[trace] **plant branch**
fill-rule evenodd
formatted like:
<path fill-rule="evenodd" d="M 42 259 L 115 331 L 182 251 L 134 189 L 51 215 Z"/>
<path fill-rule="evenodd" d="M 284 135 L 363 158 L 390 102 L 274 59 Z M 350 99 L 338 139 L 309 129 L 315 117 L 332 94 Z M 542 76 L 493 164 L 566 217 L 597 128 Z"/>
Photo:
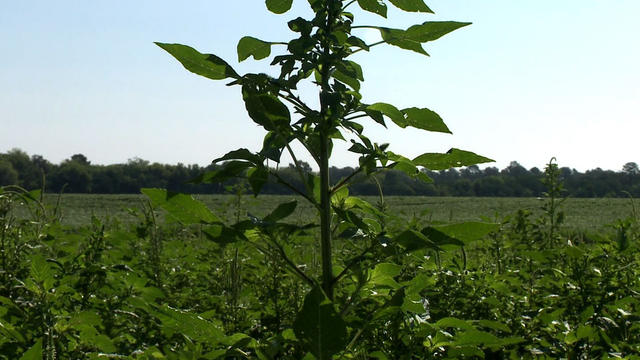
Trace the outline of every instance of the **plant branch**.
<path fill-rule="evenodd" d="M 331 193 L 333 194 L 334 193 L 345 185 L 356 175 L 362 171 L 362 167 L 361 167 L 352 172 L 352 173 L 342 180 L 331 189 Z"/>
<path fill-rule="evenodd" d="M 277 172 L 271 171 L 270 170 L 270 174 L 274 176 L 278 181 L 280 183 L 305 199 L 313 204 L 316 204 L 315 200 L 310 197 L 306 194 L 302 192 L 291 184 L 282 178 Z"/>

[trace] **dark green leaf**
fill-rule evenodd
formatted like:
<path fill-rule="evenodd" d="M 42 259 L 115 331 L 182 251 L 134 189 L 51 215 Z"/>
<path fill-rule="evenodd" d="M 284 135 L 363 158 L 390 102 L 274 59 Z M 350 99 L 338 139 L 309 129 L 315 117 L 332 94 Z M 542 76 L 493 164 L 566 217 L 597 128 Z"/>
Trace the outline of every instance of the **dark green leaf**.
<path fill-rule="evenodd" d="M 257 196 L 261 189 L 268 180 L 269 176 L 269 173 L 267 168 L 263 166 L 257 166 L 249 170 L 247 174 L 248 180 L 253 192 Z"/>
<path fill-rule="evenodd" d="M 222 157 L 216 159 L 211 162 L 215 164 L 222 161 L 231 160 L 245 160 L 250 162 L 256 165 L 262 164 L 263 160 L 261 157 L 251 152 L 248 149 L 243 148 L 228 152 Z"/>
<path fill-rule="evenodd" d="M 257 94 L 244 92 L 243 97 L 245 102 L 245 106 L 250 117 L 258 124 L 262 126 L 269 131 L 282 130 L 287 128 L 290 123 L 290 113 L 288 108 L 276 97 L 270 94 Z"/>
<path fill-rule="evenodd" d="M 420 25 L 414 25 L 406 30 L 406 36 L 418 42 L 423 43 L 435 40 L 449 33 L 462 27 L 472 24 L 467 22 L 441 21 L 443 22 L 426 22 Z"/>
<path fill-rule="evenodd" d="M 408 252 L 419 250 L 425 248 L 438 249 L 438 246 L 432 241 L 422 234 L 416 231 L 412 230 L 406 230 L 394 238 L 393 241 L 399 244 L 405 248 Z"/>
<path fill-rule="evenodd" d="M 443 154 L 439 153 L 425 153 L 412 160 L 418 166 L 422 166 L 430 170 L 445 170 L 454 167 L 468 166 L 481 163 L 493 162 L 494 160 L 478 155 L 472 152 L 452 148 L 448 152 Z"/>
<path fill-rule="evenodd" d="M 277 14 L 282 14 L 286 12 L 291 8 L 293 0 L 266 0 L 265 2 L 268 9 L 270 11 Z"/>
<path fill-rule="evenodd" d="M 358 4 L 363 10 L 374 13 L 386 18 L 387 14 L 387 6 L 383 1 L 379 0 L 358 0 Z"/>
<path fill-rule="evenodd" d="M 303 307 L 297 316 L 293 326 L 296 337 L 302 342 L 305 349 L 310 352 L 320 360 L 330 360 L 332 355 L 344 349 L 348 341 L 346 324 L 340 315 L 336 310 L 333 304 L 319 287 L 315 287 L 311 291 L 305 298 Z"/>
<path fill-rule="evenodd" d="M 426 108 L 417 108 L 413 107 L 402 110 L 402 111 L 406 116 L 404 126 L 397 124 L 403 128 L 409 126 L 429 131 L 435 132 L 452 133 L 438 114 Z"/>
<path fill-rule="evenodd" d="M 414 12 L 418 12 L 433 13 L 433 11 L 425 4 L 423 0 L 389 0 L 393 5 L 405 11 Z"/>
<path fill-rule="evenodd" d="M 163 189 L 149 188 L 144 188 L 140 191 L 147 196 L 148 196 L 154 206 L 162 208 L 167 211 L 170 215 L 178 221 L 184 224 L 211 223 L 222 221 L 216 216 L 201 202 L 194 199 L 191 195 L 171 192 Z"/>
<path fill-rule="evenodd" d="M 217 183 L 222 182 L 230 178 L 238 177 L 243 174 L 249 168 L 253 166 L 251 163 L 243 161 L 228 161 L 220 166 L 220 168 L 212 171 L 207 172 L 191 180 L 192 183 Z"/>
<path fill-rule="evenodd" d="M 43 356 L 42 355 L 42 340 L 38 339 L 36 343 L 20 357 L 20 360 L 42 360 Z"/>
<path fill-rule="evenodd" d="M 464 242 L 458 239 L 451 237 L 435 228 L 431 226 L 428 226 L 421 230 L 421 233 L 438 245 L 453 245 L 464 246 Z"/>
<path fill-rule="evenodd" d="M 456 328 L 461 329 L 470 330 L 474 329 L 472 325 L 467 322 L 467 321 L 451 317 L 445 317 L 447 318 L 443 318 L 436 322 L 436 325 L 441 328 Z"/>
<path fill-rule="evenodd" d="M 280 204 L 277 207 L 274 211 L 264 218 L 264 222 L 276 222 L 287 217 L 292 214 L 295 210 L 297 206 L 297 200 L 292 201 Z"/>
<path fill-rule="evenodd" d="M 271 47 L 272 43 L 261 40 L 250 36 L 244 36 L 238 43 L 237 47 L 238 61 L 243 61 L 249 57 L 249 56 L 253 56 L 255 60 L 259 60 L 268 57 L 271 53 Z"/>
<path fill-rule="evenodd" d="M 452 224 L 449 225 L 435 226 L 436 229 L 450 237 L 461 241 L 467 243 L 483 239 L 485 237 L 492 232 L 498 231 L 500 227 L 500 224 L 493 223 L 473 222 L 466 222 L 462 223 Z"/>
<path fill-rule="evenodd" d="M 180 44 L 169 44 L 156 42 L 157 45 L 167 51 L 183 65 L 189 71 L 207 78 L 215 80 L 219 80 L 227 78 L 233 78 L 237 79 L 241 77 L 230 67 L 230 65 L 220 58 L 211 54 L 203 54 L 188 46 Z"/>
<path fill-rule="evenodd" d="M 347 42 L 349 45 L 357 47 L 367 51 L 369 51 L 369 47 L 363 40 L 358 37 L 354 36 L 350 36 L 347 40 Z"/>

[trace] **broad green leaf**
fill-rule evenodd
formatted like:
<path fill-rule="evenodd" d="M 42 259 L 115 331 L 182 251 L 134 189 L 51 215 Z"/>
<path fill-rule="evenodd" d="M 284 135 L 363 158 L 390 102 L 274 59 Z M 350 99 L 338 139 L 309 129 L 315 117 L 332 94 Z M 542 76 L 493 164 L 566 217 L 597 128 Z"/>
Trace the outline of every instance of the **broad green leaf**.
<path fill-rule="evenodd" d="M 343 73 L 339 71 L 335 71 L 332 76 L 337 80 L 345 84 L 350 87 L 356 91 L 360 91 L 360 83 L 357 79 Z"/>
<path fill-rule="evenodd" d="M 406 230 L 394 238 L 393 241 L 403 246 L 409 252 L 418 250 L 426 248 L 438 249 L 438 246 L 424 235 L 416 231 L 412 230 Z"/>
<path fill-rule="evenodd" d="M 478 155 L 472 152 L 452 148 L 446 153 L 425 153 L 413 159 L 413 162 L 418 166 L 422 166 L 430 170 L 445 170 L 454 167 L 458 167 L 467 166 L 494 161 L 494 160 Z"/>
<path fill-rule="evenodd" d="M 403 268 L 399 265 L 391 263 L 381 263 L 376 265 L 371 274 L 370 283 L 377 286 L 384 286 L 396 289 L 401 286 L 392 278 L 399 275 L 402 269 Z"/>
<path fill-rule="evenodd" d="M 305 298 L 303 306 L 297 316 L 293 326 L 296 337 L 301 341 L 305 349 L 310 352 L 320 360 L 327 360 L 331 359 L 332 355 L 344 349 L 348 341 L 346 324 L 340 315 L 336 310 L 333 304 L 319 287 L 315 287 L 311 291 Z"/>
<path fill-rule="evenodd" d="M 390 104 L 384 103 L 375 103 L 367 107 L 368 111 L 369 110 L 377 111 L 381 113 L 391 119 L 394 123 L 399 124 L 404 124 L 398 126 L 406 127 L 405 123 L 405 119 L 403 113 L 394 106 Z"/>
<path fill-rule="evenodd" d="M 215 164 L 222 161 L 231 160 L 245 160 L 250 162 L 256 165 L 262 164 L 262 158 L 259 156 L 244 148 L 242 148 L 237 150 L 231 151 L 226 154 L 222 157 L 216 159 L 211 162 Z"/>
<path fill-rule="evenodd" d="M 35 280 L 35 282 L 42 285 L 46 292 L 52 288 L 55 281 L 54 275 L 54 271 L 51 266 L 52 264 L 48 262 L 42 255 L 37 255 L 31 258 L 30 273 L 31 277 Z"/>
<path fill-rule="evenodd" d="M 462 345 L 479 345 L 483 344 L 487 346 L 502 344 L 501 339 L 490 333 L 482 331 L 476 330 L 467 330 L 456 336 L 455 344 L 459 346 Z"/>
<path fill-rule="evenodd" d="M 162 208 L 167 211 L 169 215 L 184 224 L 210 223 L 221 222 L 221 220 L 215 215 L 201 202 L 194 199 L 191 195 L 171 192 L 163 189 L 151 188 L 144 188 L 140 190 L 144 195 L 148 196 L 154 206 Z"/>
<path fill-rule="evenodd" d="M 511 333 L 511 329 L 506 325 L 503 323 L 497 321 L 487 320 L 478 320 L 477 322 L 480 326 L 491 329 L 501 331 L 507 333 Z"/>
<path fill-rule="evenodd" d="M 383 0 L 358 0 L 358 4 L 363 10 L 374 13 L 386 18 L 387 14 L 387 7 Z"/>
<path fill-rule="evenodd" d="M 428 226 L 421 230 L 421 233 L 438 245 L 451 245 L 464 246 L 464 242 L 460 240 L 450 236 L 435 228 L 431 226 Z"/>
<path fill-rule="evenodd" d="M 298 201 L 294 200 L 289 202 L 279 204 L 276 209 L 264 218 L 264 222 L 276 222 L 285 218 L 292 214 L 295 210 L 297 206 L 297 202 Z"/>
<path fill-rule="evenodd" d="M 169 44 L 156 42 L 155 44 L 167 51 L 183 65 L 189 71 L 207 78 L 215 80 L 219 80 L 227 78 L 233 78 L 237 79 L 241 77 L 232 69 L 230 65 L 220 58 L 211 54 L 203 54 L 191 47 L 180 44 Z"/>
<path fill-rule="evenodd" d="M 264 185 L 264 184 L 268 182 L 269 176 L 268 169 L 264 166 L 257 166 L 250 169 L 247 173 L 248 180 L 254 194 L 257 196 Z"/>
<path fill-rule="evenodd" d="M 185 335 L 191 339 L 212 345 L 219 343 L 225 338 L 223 331 L 213 323 L 204 319 L 196 314 L 171 308 L 172 307 L 165 306 L 156 310 L 151 310 L 152 314 L 160 320 L 162 324 L 162 331 L 169 337 L 175 334 Z"/>
<path fill-rule="evenodd" d="M 416 40 L 407 34 L 404 30 L 388 28 L 384 27 L 377 27 L 380 32 L 383 40 L 387 43 L 391 45 L 399 47 L 403 49 L 409 50 L 428 56 L 430 55 L 425 51 L 420 42 Z"/>
<path fill-rule="evenodd" d="M 291 119 L 289 110 L 286 105 L 281 102 L 278 98 L 270 94 L 260 94 L 246 93 L 243 96 L 245 102 L 245 106 L 250 117 L 258 124 L 264 127 L 266 130 L 271 131 L 282 130 L 288 127 Z"/>
<path fill-rule="evenodd" d="M 287 12 L 292 6 L 292 4 L 293 0 L 266 0 L 265 2 L 268 9 L 270 11 L 277 14 L 282 14 Z"/>
<path fill-rule="evenodd" d="M 436 325 L 441 328 L 456 328 L 460 329 L 471 330 L 475 328 L 470 324 L 467 321 L 451 317 L 445 317 L 447 318 L 443 318 L 436 322 Z"/>
<path fill-rule="evenodd" d="M 439 226 L 434 226 L 434 228 L 450 237 L 461 241 L 465 243 L 468 243 L 482 239 L 492 232 L 498 231 L 500 227 L 500 224 L 493 223 L 473 222 L 466 222 Z"/>
<path fill-rule="evenodd" d="M 271 53 L 271 47 L 272 43 L 268 42 L 249 36 L 244 36 L 238 43 L 237 47 L 238 61 L 243 61 L 251 55 L 256 60 L 267 58 Z"/>
<path fill-rule="evenodd" d="M 406 36 L 418 42 L 423 43 L 439 39 L 441 37 L 453 31 L 471 24 L 472 23 L 467 22 L 441 21 L 443 22 L 426 22 L 420 25 L 414 25 L 406 30 Z"/>
<path fill-rule="evenodd" d="M 365 41 L 358 37 L 354 36 L 350 36 L 347 40 L 347 42 L 349 45 L 357 47 L 367 51 L 369 51 L 369 47 L 365 42 Z"/>
<path fill-rule="evenodd" d="M 452 133 L 451 132 L 442 119 L 437 113 L 425 108 L 417 108 L 413 107 L 402 110 L 406 117 L 404 125 L 398 124 L 399 126 L 403 127 L 409 126 L 433 132 Z"/>
<path fill-rule="evenodd" d="M 203 174 L 191 180 L 190 182 L 195 183 L 219 183 L 231 178 L 238 177 L 244 174 L 245 171 L 253 166 L 251 163 L 243 161 L 228 161 L 220 166 L 220 168 L 215 170 L 206 172 Z"/>
<path fill-rule="evenodd" d="M 425 4 L 423 0 L 389 0 L 393 5 L 405 11 L 414 12 L 418 12 L 433 13 L 433 11 Z"/>
<path fill-rule="evenodd" d="M 42 339 L 38 339 L 36 343 L 28 350 L 21 356 L 20 360 L 42 360 L 43 356 L 42 351 Z"/>

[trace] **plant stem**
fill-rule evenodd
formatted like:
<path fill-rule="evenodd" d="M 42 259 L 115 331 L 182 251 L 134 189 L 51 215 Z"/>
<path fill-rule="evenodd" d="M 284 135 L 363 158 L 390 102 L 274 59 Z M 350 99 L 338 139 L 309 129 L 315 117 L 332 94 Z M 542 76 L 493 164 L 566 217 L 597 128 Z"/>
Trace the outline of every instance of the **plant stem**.
<path fill-rule="evenodd" d="M 324 31 L 324 41 L 320 44 L 323 48 L 323 53 L 321 65 L 321 84 L 320 97 L 321 115 L 319 121 L 320 151 L 319 158 L 320 180 L 320 210 L 321 244 L 322 282 L 322 287 L 326 295 L 329 299 L 333 300 L 333 280 L 332 259 L 331 236 L 331 198 L 329 178 L 329 130 L 331 126 L 333 114 L 330 113 L 328 98 L 331 92 L 329 81 L 332 64 L 331 57 L 331 43 L 330 36 L 335 15 L 334 6 L 334 1 L 328 1 L 326 11 L 326 21 Z"/>

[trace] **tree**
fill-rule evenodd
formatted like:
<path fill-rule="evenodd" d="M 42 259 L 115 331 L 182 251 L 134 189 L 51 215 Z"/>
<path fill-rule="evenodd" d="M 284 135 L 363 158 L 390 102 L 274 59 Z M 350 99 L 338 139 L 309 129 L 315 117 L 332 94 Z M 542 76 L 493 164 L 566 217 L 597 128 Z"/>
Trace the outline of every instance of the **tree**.
<path fill-rule="evenodd" d="M 15 185 L 18 183 L 18 172 L 15 170 L 10 162 L 0 158 L 0 186 Z"/>
<path fill-rule="evenodd" d="M 622 169 L 623 172 L 627 174 L 634 175 L 640 174 L 640 169 L 637 163 L 633 162 L 629 162 L 625 163 Z"/>

